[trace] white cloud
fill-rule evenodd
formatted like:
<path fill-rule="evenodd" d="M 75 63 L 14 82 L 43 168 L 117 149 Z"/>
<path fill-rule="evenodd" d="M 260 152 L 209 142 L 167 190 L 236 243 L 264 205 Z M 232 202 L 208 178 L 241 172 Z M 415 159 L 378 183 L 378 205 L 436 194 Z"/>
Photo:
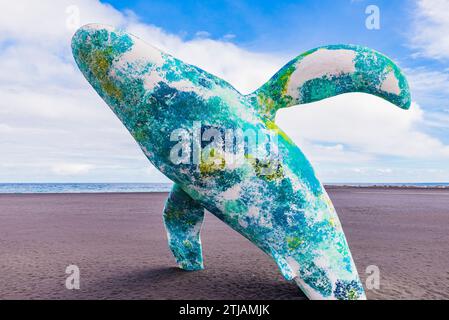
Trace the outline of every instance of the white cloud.
<path fill-rule="evenodd" d="M 440 68 L 436 69 L 436 70 L 429 67 L 418 67 L 411 69 L 405 69 L 410 86 L 412 97 L 415 101 L 419 101 L 420 105 L 425 106 L 424 120 L 426 126 L 438 128 L 449 128 L 449 74 Z"/>
<path fill-rule="evenodd" d="M 0 15 L 0 123 L 0 148 L 2 155 L 0 162 L 0 181 L 56 181 L 81 178 L 86 181 L 168 181 L 151 166 L 129 134 L 85 80 L 75 65 L 70 51 L 70 39 L 73 32 L 73 3 L 79 10 L 79 23 L 84 24 L 93 22 L 121 26 L 156 46 L 188 62 L 196 65 L 228 81 L 245 94 L 260 86 L 291 57 L 254 52 L 243 49 L 230 42 L 228 37 L 221 41 L 201 37 L 186 41 L 157 27 L 140 22 L 133 12 L 122 13 L 108 5 L 92 0 L 68 1 L 29 1 L 17 0 L 2 4 Z M 377 98 L 361 95 L 347 95 L 306 106 L 298 106 L 281 112 L 278 118 L 280 124 L 295 140 L 316 165 L 323 179 L 336 180 L 340 177 L 365 177 L 396 174 L 397 169 L 375 164 L 379 157 L 386 156 L 408 157 L 419 159 L 428 157 L 443 158 L 448 156 L 448 147 L 438 140 L 418 130 L 423 123 L 423 111 L 415 103 L 410 111 L 402 111 Z M 353 168 L 361 168 L 357 173 Z"/>
<path fill-rule="evenodd" d="M 439 59 L 449 59 L 449 1 L 445 0 L 418 0 L 415 12 L 415 26 L 412 41 L 413 46 L 418 49 L 419 55 Z"/>
<path fill-rule="evenodd" d="M 444 71 L 438 70 L 433 70 L 423 67 L 418 68 L 410 69 L 405 70 L 408 76 L 412 92 L 423 91 L 427 92 L 440 93 L 443 95 L 449 94 L 449 75 L 448 70 Z"/>
<path fill-rule="evenodd" d="M 94 166 L 90 164 L 65 163 L 61 163 L 63 164 L 57 164 L 52 167 L 53 172 L 57 174 L 58 175 L 69 175 L 69 176 L 85 174 L 87 173 L 94 168 Z"/>
<path fill-rule="evenodd" d="M 195 36 L 198 38 L 209 38 L 211 36 L 209 32 L 205 31 L 199 31 L 195 33 Z"/>
<path fill-rule="evenodd" d="M 230 33 L 226 34 L 223 36 L 224 41 L 225 40 L 231 40 L 237 37 L 235 36 L 237 35 Z"/>
<path fill-rule="evenodd" d="M 351 93 L 307 105 L 298 106 L 278 111 L 277 122 L 300 146 L 302 139 L 317 143 L 317 142 L 338 143 L 350 146 L 354 153 L 422 158 L 449 157 L 449 146 L 443 145 L 439 140 L 417 130 L 416 127 L 423 122 L 423 110 L 414 102 L 410 110 L 405 111 L 377 97 L 360 93 Z M 335 153 L 342 153 L 341 149 L 335 149 Z M 348 157 L 352 158 L 349 153 Z"/>

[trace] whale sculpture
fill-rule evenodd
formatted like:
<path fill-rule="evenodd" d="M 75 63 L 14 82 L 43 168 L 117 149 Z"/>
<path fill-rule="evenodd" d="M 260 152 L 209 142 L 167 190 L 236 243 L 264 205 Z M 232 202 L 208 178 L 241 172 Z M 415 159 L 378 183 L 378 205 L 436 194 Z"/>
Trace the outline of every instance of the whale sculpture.
<path fill-rule="evenodd" d="M 88 81 L 127 128 L 152 164 L 175 183 L 166 203 L 163 215 L 170 248 L 180 268 L 187 270 L 203 269 L 203 263 L 200 231 L 205 209 L 215 215 L 274 259 L 284 277 L 295 281 L 309 299 L 366 299 L 365 294 L 338 217 L 330 199 L 305 156 L 294 143 L 274 122 L 276 111 L 294 105 L 312 102 L 348 92 L 362 92 L 378 96 L 403 109 L 409 109 L 410 99 L 408 84 L 400 69 L 386 56 L 367 48 L 350 45 L 331 45 L 310 50 L 298 56 L 283 67 L 263 86 L 251 94 L 242 95 L 227 82 L 196 67 L 185 63 L 127 33 L 105 25 L 91 24 L 79 29 L 72 38 L 72 51 L 77 64 Z"/>

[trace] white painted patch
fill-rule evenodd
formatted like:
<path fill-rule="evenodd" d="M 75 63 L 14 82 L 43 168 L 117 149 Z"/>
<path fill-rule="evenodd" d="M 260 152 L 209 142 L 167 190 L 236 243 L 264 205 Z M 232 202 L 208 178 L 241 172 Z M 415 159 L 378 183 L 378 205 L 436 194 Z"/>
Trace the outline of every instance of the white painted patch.
<path fill-rule="evenodd" d="M 239 184 L 237 184 L 223 192 L 219 197 L 223 199 L 224 200 L 234 200 L 238 199 L 241 189 L 241 185 Z"/>
<path fill-rule="evenodd" d="M 192 82 L 190 80 L 184 79 L 180 79 L 182 80 L 169 82 L 167 84 L 171 87 L 181 92 L 192 92 L 204 98 L 204 99 L 208 99 L 213 96 L 214 96 L 214 92 L 213 91 L 200 86 L 196 85 Z"/>
<path fill-rule="evenodd" d="M 134 64 L 135 63 L 151 63 L 157 66 L 162 66 L 164 62 L 162 55 L 162 51 L 148 44 L 136 37 L 132 36 L 133 45 L 131 49 L 124 53 L 119 60 L 116 65 L 119 67 L 128 63 Z"/>
<path fill-rule="evenodd" d="M 244 220 L 243 219 L 239 219 L 238 221 L 241 227 L 242 226 L 243 228 L 247 228 L 248 227 L 248 223 Z"/>
<path fill-rule="evenodd" d="M 391 93 L 398 95 L 400 95 L 400 91 L 399 82 L 395 75 L 393 71 L 392 71 L 387 74 L 387 75 L 380 88 L 383 91 Z"/>
<path fill-rule="evenodd" d="M 299 272 L 300 265 L 298 263 L 295 259 L 289 256 L 286 259 L 287 264 L 289 265 L 291 270 L 296 274 L 300 273 Z"/>
<path fill-rule="evenodd" d="M 248 217 L 255 218 L 257 218 L 259 215 L 259 208 L 255 206 L 251 206 L 248 210 Z"/>
<path fill-rule="evenodd" d="M 152 91 L 159 82 L 164 81 L 164 78 L 160 76 L 158 72 L 156 71 L 152 71 L 151 73 L 144 77 L 143 81 L 144 85 L 144 88 L 149 91 Z"/>
<path fill-rule="evenodd" d="M 286 93 L 294 98 L 298 98 L 298 89 L 307 81 L 325 76 L 331 76 L 356 72 L 354 61 L 356 56 L 356 52 L 352 50 L 338 49 L 340 50 L 331 50 L 322 48 L 305 57 L 297 63 L 296 69 L 291 76 Z"/>
<path fill-rule="evenodd" d="M 310 196 L 310 192 L 306 186 L 294 172 L 287 167 L 284 168 L 284 173 L 285 177 L 289 179 L 292 185 L 293 190 L 296 192 L 300 191 L 304 191 L 306 195 L 308 202 L 311 198 Z"/>
<path fill-rule="evenodd" d="M 294 280 L 298 286 L 305 294 L 309 299 L 314 300 L 335 300 L 336 298 L 332 295 L 328 297 L 323 297 L 319 292 L 315 290 L 304 282 L 301 278 L 295 276 Z"/>

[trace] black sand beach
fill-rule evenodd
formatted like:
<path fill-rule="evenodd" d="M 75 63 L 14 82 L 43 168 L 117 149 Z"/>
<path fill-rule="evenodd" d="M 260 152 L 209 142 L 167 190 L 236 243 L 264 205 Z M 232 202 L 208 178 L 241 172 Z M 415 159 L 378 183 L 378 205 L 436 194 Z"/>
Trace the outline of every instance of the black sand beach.
<path fill-rule="evenodd" d="M 188 273 L 177 268 L 167 246 L 161 215 L 166 193 L 138 194 L 82 194 L 0 195 L 0 299 L 305 299 L 295 285 L 284 280 L 273 262 L 251 243 L 210 214 L 206 215 L 202 236 L 206 270 Z M 367 290 L 368 299 L 449 299 L 449 189 L 389 188 L 359 188 L 333 187 L 328 190 L 339 214 L 363 282 L 366 277 L 365 270 L 368 265 L 377 265 L 380 270 L 380 290 Z M 72 263 L 78 265 L 81 273 L 81 290 L 67 290 L 65 286 L 65 268 Z"/>

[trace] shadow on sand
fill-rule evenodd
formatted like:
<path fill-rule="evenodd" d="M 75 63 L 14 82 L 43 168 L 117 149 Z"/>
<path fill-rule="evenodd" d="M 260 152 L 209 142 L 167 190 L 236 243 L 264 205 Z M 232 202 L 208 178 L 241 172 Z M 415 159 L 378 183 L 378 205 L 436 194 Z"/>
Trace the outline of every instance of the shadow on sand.
<path fill-rule="evenodd" d="M 101 296 L 96 298 L 115 299 L 123 298 L 134 299 L 307 299 L 293 282 L 288 282 L 282 279 L 264 279 L 256 274 L 219 273 L 215 270 L 185 271 L 175 267 L 156 267 L 154 268 L 133 270 L 127 273 L 121 273 L 116 276 L 100 280 L 92 284 Z"/>

